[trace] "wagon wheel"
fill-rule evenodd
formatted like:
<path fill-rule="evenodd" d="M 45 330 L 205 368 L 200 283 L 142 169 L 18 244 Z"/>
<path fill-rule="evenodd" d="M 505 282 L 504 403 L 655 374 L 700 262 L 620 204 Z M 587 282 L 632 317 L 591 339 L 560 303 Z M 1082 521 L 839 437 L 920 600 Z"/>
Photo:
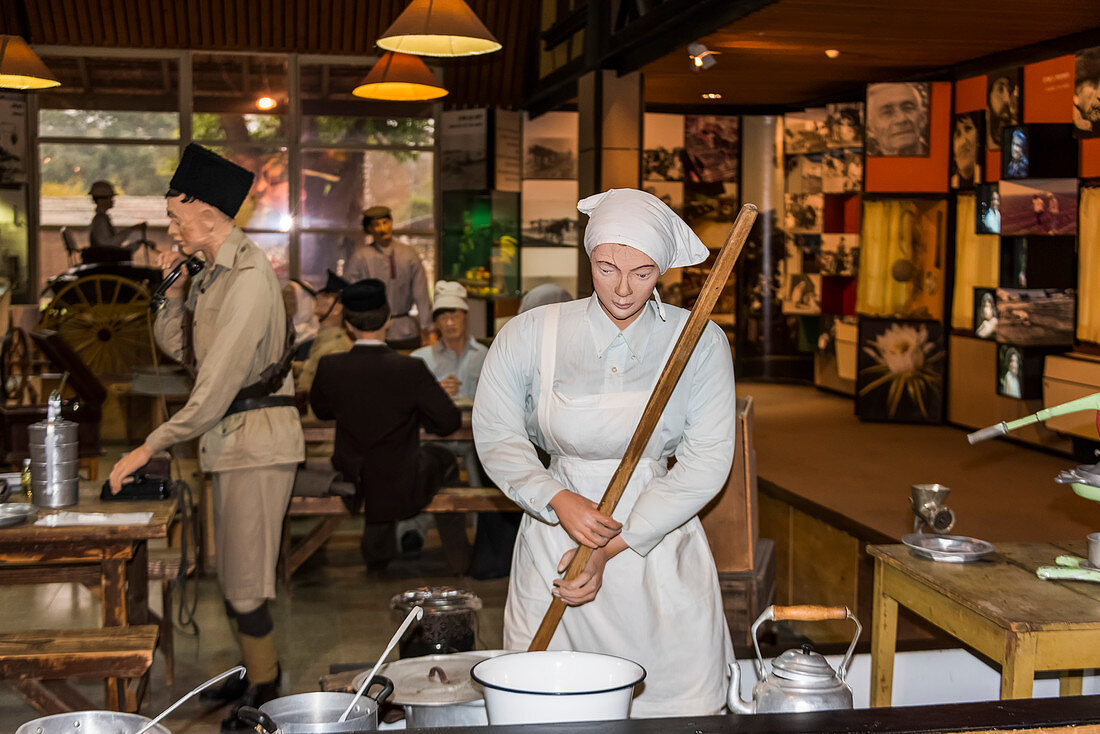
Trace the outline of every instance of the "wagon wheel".
<path fill-rule="evenodd" d="M 151 361 L 151 346 L 149 338 L 150 294 L 144 285 L 117 275 L 98 274 L 82 277 L 61 287 L 43 313 L 41 325 L 45 328 L 57 331 L 97 376 L 127 377 L 134 365 L 145 364 Z"/>
<path fill-rule="evenodd" d="M 37 391 L 30 381 L 31 371 L 31 346 L 24 330 L 14 326 L 6 333 L 0 346 L 0 391 L 5 402 L 13 402 L 17 405 L 28 405 L 37 403 Z"/>

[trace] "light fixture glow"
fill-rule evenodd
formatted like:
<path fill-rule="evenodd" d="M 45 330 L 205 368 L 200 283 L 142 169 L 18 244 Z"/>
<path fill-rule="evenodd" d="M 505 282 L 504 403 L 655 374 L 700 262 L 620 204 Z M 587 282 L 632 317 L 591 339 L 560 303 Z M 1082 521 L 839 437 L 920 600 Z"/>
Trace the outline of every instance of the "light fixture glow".
<path fill-rule="evenodd" d="M 265 111 L 273 109 L 278 105 L 274 98 L 265 95 L 256 100 L 256 107 L 261 110 Z"/>
<path fill-rule="evenodd" d="M 824 53 L 828 58 L 833 59 L 837 58 L 840 54 L 840 51 L 836 49 L 827 49 Z"/>
<path fill-rule="evenodd" d="M 352 90 L 352 94 L 359 97 L 391 101 L 424 101 L 444 97 L 448 92 L 424 62 L 414 55 L 402 53 L 387 52 L 375 65 L 360 84 Z"/>
<path fill-rule="evenodd" d="M 687 48 L 690 59 L 693 66 L 693 70 L 698 71 L 708 69 L 714 66 L 717 62 L 716 53 L 709 50 L 704 44 L 698 43 L 691 43 Z"/>
<path fill-rule="evenodd" d="M 722 98 L 722 93 L 711 93 L 703 93 L 701 98 L 708 100 L 717 100 Z"/>
<path fill-rule="evenodd" d="M 413 0 L 376 42 L 378 46 L 388 51 L 440 57 L 470 56 L 498 51 L 502 46 L 463 0 Z"/>
<path fill-rule="evenodd" d="M 52 74 L 41 60 L 21 37 L 13 35 L 0 35 L 0 88 L 24 90 L 35 90 L 60 86 L 60 81 Z"/>

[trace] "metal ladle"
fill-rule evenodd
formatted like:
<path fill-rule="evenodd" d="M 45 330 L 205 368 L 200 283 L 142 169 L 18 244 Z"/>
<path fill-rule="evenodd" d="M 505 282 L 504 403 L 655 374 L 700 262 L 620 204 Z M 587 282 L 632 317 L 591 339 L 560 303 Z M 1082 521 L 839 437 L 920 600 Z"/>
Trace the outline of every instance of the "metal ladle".
<path fill-rule="evenodd" d="M 206 681 L 195 688 L 174 703 L 155 718 L 149 722 L 134 734 L 143 734 L 151 729 L 183 703 L 204 689 L 236 673 L 241 677 L 245 676 L 246 668 L 243 666 L 237 666 L 218 675 Z"/>
<path fill-rule="evenodd" d="M 348 716 L 369 686 L 371 681 L 400 638 L 413 621 L 421 618 L 424 612 L 422 606 L 413 606 L 397 631 L 393 636 L 372 670 L 365 678 L 357 691 L 355 696 L 338 719 L 338 724 L 346 721 Z"/>

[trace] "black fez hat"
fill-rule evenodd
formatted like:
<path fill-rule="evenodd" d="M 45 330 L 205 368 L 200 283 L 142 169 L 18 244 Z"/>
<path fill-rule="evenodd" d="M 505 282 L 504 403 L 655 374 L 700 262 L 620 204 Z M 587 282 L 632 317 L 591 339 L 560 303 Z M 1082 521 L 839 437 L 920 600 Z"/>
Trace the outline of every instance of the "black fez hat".
<path fill-rule="evenodd" d="M 316 293 L 326 293 L 339 295 L 349 284 L 346 280 L 336 275 L 331 269 L 327 269 L 327 279 L 326 284 Z"/>
<path fill-rule="evenodd" d="M 236 215 L 251 188 L 254 177 L 253 173 L 205 148 L 191 142 L 186 147 L 169 185 L 170 189 L 211 205 L 232 218 Z"/>
<path fill-rule="evenodd" d="M 382 280 L 368 278 L 346 286 L 341 293 L 341 301 L 346 311 L 359 312 L 373 311 L 387 304 L 386 298 L 385 285 Z"/>

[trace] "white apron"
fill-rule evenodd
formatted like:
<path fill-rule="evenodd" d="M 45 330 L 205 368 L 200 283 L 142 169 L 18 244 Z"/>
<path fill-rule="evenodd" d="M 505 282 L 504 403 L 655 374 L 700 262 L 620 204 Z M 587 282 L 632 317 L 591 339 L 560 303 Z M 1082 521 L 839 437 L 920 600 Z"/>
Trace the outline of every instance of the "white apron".
<path fill-rule="evenodd" d="M 668 534 L 645 558 L 628 548 L 607 563 L 598 597 L 583 606 L 567 608 L 548 648 L 613 654 L 636 661 L 648 671 L 643 689 L 632 705 L 631 717 L 688 716 L 720 713 L 726 702 L 727 665 L 734 659 L 713 558 L 698 516 Z M 550 473 L 566 487 L 598 503 L 623 455 L 652 390 L 598 394 L 570 399 L 554 389 L 559 303 L 547 308 L 542 345 L 538 421 L 551 455 Z M 504 617 L 504 645 L 506 649 L 526 650 L 552 600 L 551 589 L 562 554 L 577 545 L 560 525 L 550 525 L 525 513 L 517 538 Z M 614 519 L 625 521 L 640 493 L 652 478 L 667 473 L 667 457 L 659 456 L 659 425 L 615 510 Z"/>

